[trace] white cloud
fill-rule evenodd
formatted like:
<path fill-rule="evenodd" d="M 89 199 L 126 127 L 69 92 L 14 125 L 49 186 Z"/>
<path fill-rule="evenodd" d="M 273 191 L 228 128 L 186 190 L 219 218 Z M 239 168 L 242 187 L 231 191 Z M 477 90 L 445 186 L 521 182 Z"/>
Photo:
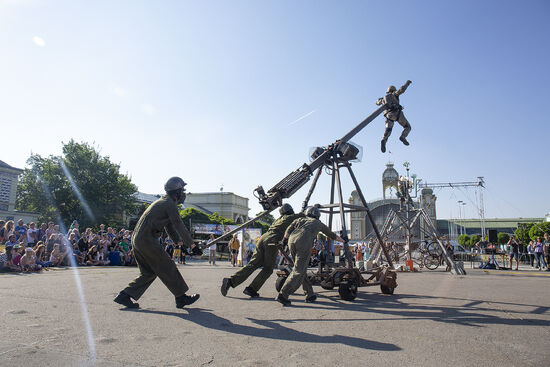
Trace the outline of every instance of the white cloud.
<path fill-rule="evenodd" d="M 37 46 L 41 47 L 45 47 L 46 43 L 45 42 L 41 37 L 35 36 L 32 39 L 32 40 Z"/>
<path fill-rule="evenodd" d="M 118 96 L 124 98 L 127 96 L 127 91 L 123 88 L 118 86 L 114 86 L 113 88 L 113 92 Z"/>
<path fill-rule="evenodd" d="M 156 108 L 153 105 L 149 104 L 144 104 L 140 107 L 142 107 L 142 111 L 146 114 L 150 116 L 151 116 L 156 112 Z"/>

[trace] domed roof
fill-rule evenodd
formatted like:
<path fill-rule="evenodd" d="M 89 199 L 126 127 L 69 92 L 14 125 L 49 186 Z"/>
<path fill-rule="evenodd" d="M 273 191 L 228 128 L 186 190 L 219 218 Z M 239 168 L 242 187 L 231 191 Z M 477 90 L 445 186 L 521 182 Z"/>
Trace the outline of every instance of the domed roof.
<path fill-rule="evenodd" d="M 382 177 L 383 181 L 390 182 L 397 182 L 399 178 L 399 174 L 398 173 L 395 169 L 393 163 L 389 163 L 386 165 L 387 167 L 384 171 Z"/>

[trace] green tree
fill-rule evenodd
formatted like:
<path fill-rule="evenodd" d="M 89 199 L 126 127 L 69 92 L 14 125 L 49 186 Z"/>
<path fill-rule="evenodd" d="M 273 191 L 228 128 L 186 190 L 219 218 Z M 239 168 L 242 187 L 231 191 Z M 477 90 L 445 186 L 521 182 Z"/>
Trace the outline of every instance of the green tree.
<path fill-rule="evenodd" d="M 514 233 L 516 238 L 521 244 L 528 245 L 530 241 L 529 232 L 534 223 L 520 223 L 518 227 L 515 231 Z"/>
<path fill-rule="evenodd" d="M 30 168 L 25 169 L 18 186 L 16 205 L 19 210 L 38 212 L 40 221 L 47 221 L 51 220 L 61 222 L 66 226 L 74 219 L 78 220 L 82 227 L 95 226 L 99 223 L 119 227 L 123 224 L 123 213 L 133 213 L 138 206 L 133 195 L 137 189 L 128 176 L 120 173 L 120 166 L 111 162 L 108 156 L 103 156 L 92 146 L 86 143 L 79 143 L 71 140 L 62 146 L 62 156 L 55 156 L 43 157 L 35 153 L 26 161 Z"/>
<path fill-rule="evenodd" d="M 259 221 L 268 225 L 269 227 L 275 220 L 275 219 L 272 214 L 266 214 L 266 215 L 262 217 Z M 257 216 L 263 213 L 261 212 L 260 212 L 255 215 Z"/>
<path fill-rule="evenodd" d="M 468 247 L 468 246 L 470 242 L 470 238 L 467 234 L 463 234 L 458 236 L 458 242 L 461 246 Z"/>
<path fill-rule="evenodd" d="M 476 234 L 470 237 L 470 247 L 474 246 L 475 244 L 481 240 L 481 236 Z"/>
<path fill-rule="evenodd" d="M 545 233 L 549 233 L 550 235 L 550 222 L 542 222 L 540 223 L 533 223 L 533 224 L 529 230 L 529 236 L 531 240 L 535 240 L 538 238 L 536 237 L 541 237 L 543 239 Z"/>
<path fill-rule="evenodd" d="M 497 243 L 501 245 L 504 244 L 505 244 L 509 241 L 510 237 L 507 233 L 501 232 L 500 231 L 497 235 Z"/>

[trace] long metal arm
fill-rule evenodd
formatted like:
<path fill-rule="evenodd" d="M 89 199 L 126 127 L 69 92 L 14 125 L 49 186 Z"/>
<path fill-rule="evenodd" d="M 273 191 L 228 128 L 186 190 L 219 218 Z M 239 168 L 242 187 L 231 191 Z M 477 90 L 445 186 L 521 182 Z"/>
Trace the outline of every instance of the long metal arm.
<path fill-rule="evenodd" d="M 272 188 L 266 193 L 260 185 L 255 191 L 260 203 L 265 210 L 272 210 L 282 205 L 282 200 L 291 196 L 309 181 L 314 171 L 326 164 L 328 159 L 333 155 L 333 150 L 337 148 L 340 144 L 348 142 L 354 136 L 364 128 L 386 109 L 386 104 L 385 103 L 340 139 L 323 149 L 310 164 L 305 163 L 298 169 L 292 172 Z"/>

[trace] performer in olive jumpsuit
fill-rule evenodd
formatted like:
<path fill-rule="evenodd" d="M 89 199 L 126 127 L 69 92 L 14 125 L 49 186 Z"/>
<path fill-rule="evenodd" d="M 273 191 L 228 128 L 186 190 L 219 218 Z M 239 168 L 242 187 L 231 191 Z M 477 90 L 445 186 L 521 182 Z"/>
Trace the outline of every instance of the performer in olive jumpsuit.
<path fill-rule="evenodd" d="M 411 130 L 411 126 L 410 124 L 402 112 L 403 108 L 400 104 L 399 100 L 399 96 L 405 92 L 408 87 L 412 82 L 409 80 L 397 90 L 393 85 L 388 87 L 386 96 L 378 99 L 376 103 L 378 105 L 386 104 L 387 108 L 384 113 L 386 120 L 386 128 L 381 143 L 381 150 L 384 154 L 386 150 L 386 143 L 392 131 L 395 121 L 397 121 L 404 129 L 399 139 L 403 142 L 404 145 L 409 145 L 409 142 L 405 139 Z"/>
<path fill-rule="evenodd" d="M 246 280 L 258 267 L 264 267 L 254 279 L 250 285 L 244 289 L 243 293 L 252 297 L 259 297 L 258 291 L 271 275 L 274 269 L 279 249 L 278 244 L 281 241 L 288 226 L 296 219 L 305 216 L 301 213 L 295 215 L 291 204 L 284 204 L 279 210 L 281 217 L 274 221 L 267 232 L 261 236 L 250 262 L 244 267 L 229 278 L 224 278 L 222 282 L 221 291 L 222 295 L 226 296 L 228 289 L 231 287 L 235 288 Z"/>
<path fill-rule="evenodd" d="M 292 222 L 285 232 L 284 241 L 288 240 L 288 245 L 294 261 L 294 265 L 291 272 L 280 291 L 276 299 L 285 306 L 290 305 L 289 295 L 293 293 L 302 285 L 306 295 L 306 302 L 314 302 L 317 297 L 314 293 L 312 286 L 307 276 L 307 270 L 314 240 L 320 232 L 324 233 L 330 239 L 344 242 L 342 238 L 334 233 L 324 224 L 319 220 L 320 214 L 319 208 L 315 206 L 306 209 L 306 217 L 299 218 Z"/>
<path fill-rule="evenodd" d="M 165 229 L 171 239 L 180 246 L 184 243 L 189 249 L 193 243 L 192 238 L 182 221 L 178 211 L 178 204 L 185 202 L 185 183 L 180 177 L 171 177 L 165 185 L 166 194 L 150 205 L 140 218 L 134 230 L 132 238 L 132 244 L 136 261 L 141 274 L 123 290 L 119 294 L 114 301 L 130 308 L 138 308 L 139 304 L 133 302 L 132 299 L 138 300 L 157 277 L 158 277 L 175 296 L 177 309 L 193 303 L 199 298 L 199 294 L 185 295 L 189 288 L 172 260 L 158 241 L 159 237 Z"/>

